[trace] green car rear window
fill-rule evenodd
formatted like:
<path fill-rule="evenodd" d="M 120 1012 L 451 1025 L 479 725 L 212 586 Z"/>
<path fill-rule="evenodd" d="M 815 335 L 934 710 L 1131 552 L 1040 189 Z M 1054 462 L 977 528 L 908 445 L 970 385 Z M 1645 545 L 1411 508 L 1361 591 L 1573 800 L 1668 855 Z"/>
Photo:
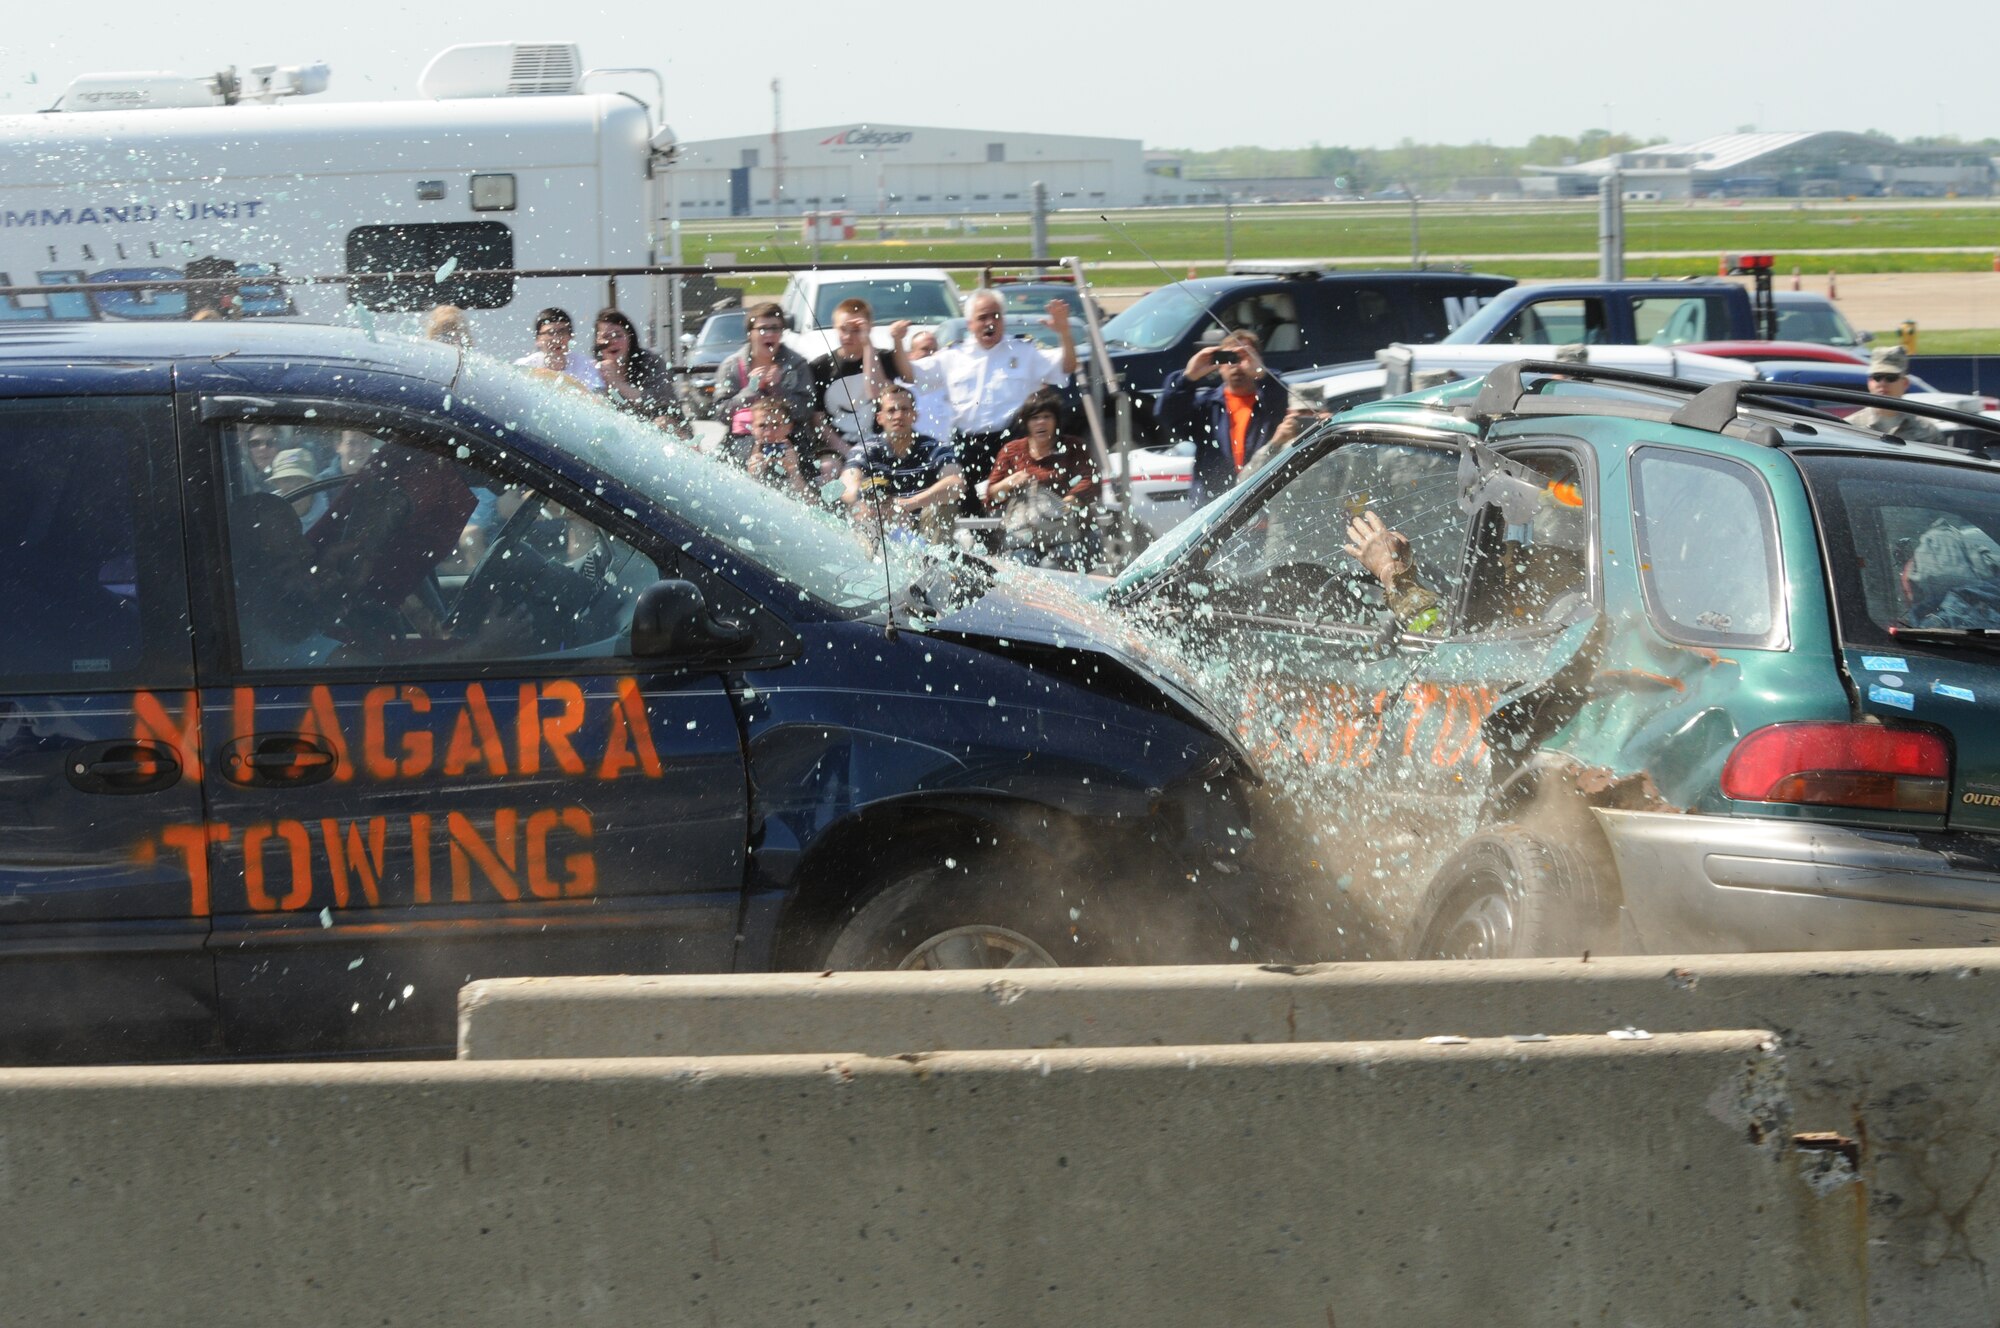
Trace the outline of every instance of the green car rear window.
<path fill-rule="evenodd" d="M 1654 626 L 1670 640 L 1690 645 L 1783 648 L 1787 631 L 1777 534 L 1768 487 L 1756 470 L 1727 458 L 1673 448 L 1645 447 L 1636 452 L 1632 467 L 1632 498 L 1642 586 Z"/>
<path fill-rule="evenodd" d="M 1988 467 L 1919 461 L 1900 457 L 1808 454 L 1797 457 L 1818 514 L 1835 592 L 1835 604 L 1842 638 L 1850 644 L 1889 645 L 1891 626 L 2000 629 L 2000 473 Z"/>

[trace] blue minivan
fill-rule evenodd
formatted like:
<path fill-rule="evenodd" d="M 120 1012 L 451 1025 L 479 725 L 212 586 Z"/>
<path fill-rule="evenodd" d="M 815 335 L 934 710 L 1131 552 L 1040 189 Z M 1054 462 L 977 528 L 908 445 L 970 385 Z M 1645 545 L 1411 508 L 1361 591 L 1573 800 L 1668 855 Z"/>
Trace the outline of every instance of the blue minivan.
<path fill-rule="evenodd" d="M 1231 897 L 1249 888 L 1225 847 L 1254 773 L 1226 720 L 1131 633 L 1037 575 L 898 545 L 823 515 L 579 391 L 441 344 L 376 339 L 357 330 L 236 324 L 42 326 L 0 331 L 0 1060 L 428 1054 L 448 1049 L 459 987 L 469 978 L 827 967 L 1007 966 L 1197 956 L 1199 936 L 1228 937 Z M 1133 939 L 1168 931 L 1187 943 L 1173 957 Z"/>

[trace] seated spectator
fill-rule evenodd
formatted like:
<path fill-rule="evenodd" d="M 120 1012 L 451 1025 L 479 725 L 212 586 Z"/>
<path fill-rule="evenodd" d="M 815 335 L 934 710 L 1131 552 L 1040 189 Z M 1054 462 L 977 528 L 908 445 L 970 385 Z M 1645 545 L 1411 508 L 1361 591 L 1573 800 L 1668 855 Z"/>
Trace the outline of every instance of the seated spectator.
<path fill-rule="evenodd" d="M 243 444 L 243 456 L 252 469 L 255 482 L 260 488 L 266 484 L 274 461 L 281 451 L 286 450 L 287 426 L 251 423 L 240 427 Z"/>
<path fill-rule="evenodd" d="M 603 387 L 602 376 L 593 358 L 572 346 L 574 326 L 570 315 L 562 308 L 550 307 L 539 311 L 534 326 L 536 350 L 516 360 L 515 364 L 565 378 L 592 391 L 600 391 Z"/>
<path fill-rule="evenodd" d="M 1163 431 L 1170 439 L 1194 441 L 1195 458 L 1189 501 L 1199 507 L 1234 486 L 1242 472 L 1271 438 L 1287 412 L 1288 394 L 1283 384 L 1262 365 L 1258 337 L 1245 329 L 1225 335 L 1218 345 L 1197 351 L 1185 368 L 1167 375 L 1157 407 Z"/>
<path fill-rule="evenodd" d="M 472 332 L 463 309 L 456 305 L 444 304 L 432 308 L 425 318 L 423 335 L 426 339 L 456 346 L 462 349 L 470 349 L 474 345 Z"/>
<path fill-rule="evenodd" d="M 963 486 L 963 475 L 950 446 L 915 431 L 915 400 L 910 389 L 898 383 L 884 390 L 877 405 L 877 423 L 881 431 L 850 454 L 842 476 L 842 501 L 856 518 L 871 526 L 877 518 L 938 540 L 948 535 L 954 500 Z"/>
<path fill-rule="evenodd" d="M 1084 571 L 1096 557 L 1097 543 L 1091 512 L 1099 487 L 1099 476 L 1084 441 L 1060 435 L 1061 397 L 1046 386 L 1031 395 L 1014 422 L 1018 436 L 1003 445 L 991 470 L 985 497 L 986 508 L 1001 512 L 1004 557 L 1029 564 Z"/>
<path fill-rule="evenodd" d="M 606 397 L 617 409 L 651 421 L 658 427 L 678 430 L 679 420 L 667 366 L 657 353 L 641 348 L 638 329 L 626 315 L 613 307 L 601 310 L 596 317 L 594 350 Z"/>
<path fill-rule="evenodd" d="M 321 471 L 322 477 L 356 474 L 380 446 L 379 440 L 363 431 L 352 429 L 341 429 L 336 437 L 332 462 Z"/>
<path fill-rule="evenodd" d="M 809 419 L 813 408 L 813 379 L 808 361 L 781 341 L 787 325 L 779 305 L 769 301 L 750 307 L 745 318 L 747 345 L 724 360 L 716 370 L 713 394 L 717 415 L 727 426 L 729 456 L 746 463 L 751 447 L 752 405 L 766 395 L 782 401 L 793 421 Z"/>
<path fill-rule="evenodd" d="M 291 499 L 294 493 L 320 478 L 320 472 L 310 452 L 304 448 L 289 448 L 277 454 L 266 478 L 267 489 L 271 493 L 289 500 L 294 511 L 298 514 L 302 526 L 308 525 L 326 510 L 327 496 L 322 493 Z"/>
<path fill-rule="evenodd" d="M 813 496 L 816 477 L 813 468 L 803 461 L 793 437 L 794 421 L 785 402 L 777 397 L 762 397 L 751 406 L 751 445 L 745 464 L 749 474 L 776 488 L 788 491 L 802 499 Z"/>

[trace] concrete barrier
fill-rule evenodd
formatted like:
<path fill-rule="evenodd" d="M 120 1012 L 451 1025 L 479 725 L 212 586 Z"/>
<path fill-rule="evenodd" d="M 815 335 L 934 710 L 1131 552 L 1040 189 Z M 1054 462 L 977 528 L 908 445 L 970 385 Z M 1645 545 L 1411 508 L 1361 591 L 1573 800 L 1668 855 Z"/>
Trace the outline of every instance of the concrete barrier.
<path fill-rule="evenodd" d="M 461 1056 L 618 1055 L 817 1048 L 889 1053 L 943 1047 L 1075 1047 L 1194 1043 L 1273 1043 L 1590 1032 L 1633 1026 L 1659 1031 L 1752 1026 L 1777 1030 L 1791 1070 L 1796 1128 L 1857 1152 L 1862 1183 L 1852 1194 L 1867 1227 L 1871 1323 L 1990 1326 L 2000 1319 L 2000 1295 L 1987 1273 L 2000 1257 L 2000 1073 L 2000 965 L 1988 951 L 1927 951 L 1315 966 L 1013 971 L 1007 973 L 778 975 L 753 978 L 555 979 L 476 983 L 461 995 Z"/>
<path fill-rule="evenodd" d="M 1615 1039 L 940 1053 L 899 1058 L 806 1056 L 378 1065 L 0 1071 L 0 1208 L 9 1218 L 0 1312 L 9 1322 L 173 1325 L 650 1324 L 1145 1324 L 1859 1324 L 1864 1303 L 1853 1198 L 1792 1147 L 1782 1057 L 1754 1030 Z"/>

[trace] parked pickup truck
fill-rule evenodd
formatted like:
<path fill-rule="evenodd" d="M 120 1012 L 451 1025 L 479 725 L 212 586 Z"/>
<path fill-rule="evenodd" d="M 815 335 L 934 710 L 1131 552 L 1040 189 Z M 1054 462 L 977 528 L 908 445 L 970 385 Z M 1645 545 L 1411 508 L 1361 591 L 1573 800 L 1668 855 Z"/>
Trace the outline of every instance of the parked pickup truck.
<path fill-rule="evenodd" d="M 1703 341 L 1758 338 L 1761 334 L 1749 292 L 1731 281 L 1645 281 L 1637 282 L 1557 282 L 1515 287 L 1497 294 L 1474 315 L 1443 339 L 1445 344 L 1591 344 L 1674 345 Z"/>

